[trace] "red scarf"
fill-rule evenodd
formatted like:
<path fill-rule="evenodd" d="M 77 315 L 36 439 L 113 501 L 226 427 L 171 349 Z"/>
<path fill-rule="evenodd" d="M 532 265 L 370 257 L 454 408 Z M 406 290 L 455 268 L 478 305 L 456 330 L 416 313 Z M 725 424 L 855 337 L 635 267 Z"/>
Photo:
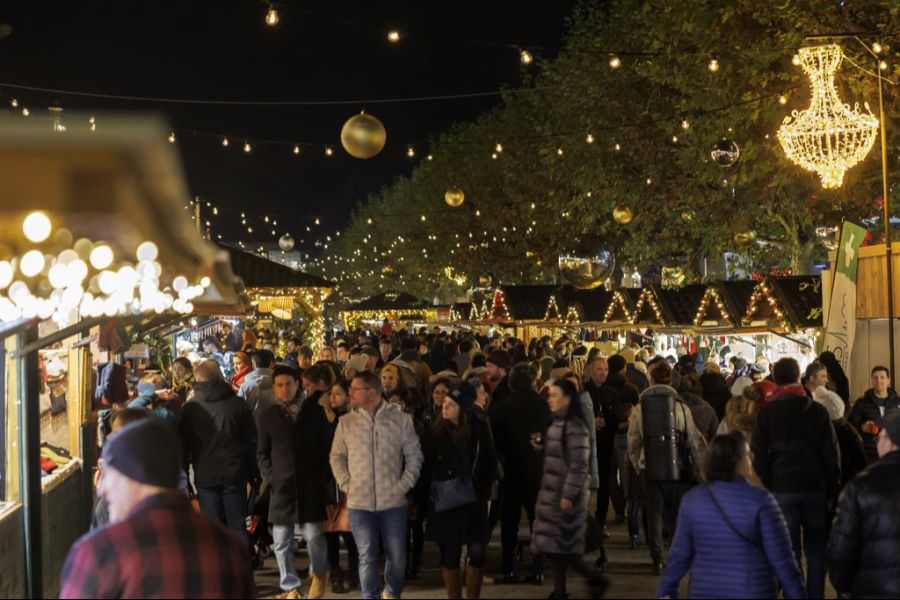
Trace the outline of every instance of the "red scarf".
<path fill-rule="evenodd" d="M 802 384 L 796 383 L 779 387 L 771 393 L 771 395 L 766 400 L 766 402 L 770 402 L 786 394 L 793 393 L 802 396 L 806 396 L 806 391 Z"/>
<path fill-rule="evenodd" d="M 245 376 L 253 370 L 251 367 L 245 367 L 234 374 L 231 379 L 233 384 L 237 387 L 243 383 Z"/>

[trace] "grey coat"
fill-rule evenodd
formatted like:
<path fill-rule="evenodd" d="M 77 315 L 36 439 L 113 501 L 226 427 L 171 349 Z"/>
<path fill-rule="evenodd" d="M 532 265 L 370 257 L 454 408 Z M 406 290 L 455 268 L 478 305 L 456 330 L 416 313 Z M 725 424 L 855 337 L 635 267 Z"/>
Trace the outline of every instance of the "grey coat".
<path fill-rule="evenodd" d="M 542 481 L 537 501 L 532 539 L 532 551 L 551 554 L 583 555 L 586 522 L 590 493 L 590 439 L 588 429 L 580 418 L 571 418 L 566 425 L 565 414 L 557 413 L 547 433 Z M 561 498 L 572 500 L 573 508 L 565 513 L 560 506 Z M 567 438 L 564 451 L 563 437 L 564 431 Z"/>

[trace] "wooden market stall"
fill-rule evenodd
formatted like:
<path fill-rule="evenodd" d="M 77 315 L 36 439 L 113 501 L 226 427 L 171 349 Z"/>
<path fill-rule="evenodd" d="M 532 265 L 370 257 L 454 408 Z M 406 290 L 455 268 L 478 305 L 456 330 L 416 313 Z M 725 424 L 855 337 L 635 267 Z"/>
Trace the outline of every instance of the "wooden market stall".
<path fill-rule="evenodd" d="M 404 292 L 388 291 L 346 306 L 339 311 L 339 319 L 343 321 L 348 332 L 352 331 L 362 322 L 366 322 L 371 325 L 376 323 L 380 325 L 385 319 L 393 323 L 411 321 L 434 322 L 437 316 L 437 309 L 423 300 Z"/>

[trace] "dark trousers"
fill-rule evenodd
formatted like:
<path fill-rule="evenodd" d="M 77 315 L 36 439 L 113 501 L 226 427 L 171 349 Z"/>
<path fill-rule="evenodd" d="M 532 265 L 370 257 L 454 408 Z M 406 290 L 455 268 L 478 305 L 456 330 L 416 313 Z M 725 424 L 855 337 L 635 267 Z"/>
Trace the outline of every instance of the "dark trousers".
<path fill-rule="evenodd" d="M 611 495 L 611 476 L 615 477 L 615 469 L 612 464 L 614 460 L 614 453 L 611 441 L 605 442 L 598 440 L 597 449 L 597 455 L 599 482 L 599 486 L 597 492 L 596 519 L 600 524 L 605 526 L 607 520 L 607 516 Z M 616 514 L 624 513 L 624 507 L 615 506 Z"/>
<path fill-rule="evenodd" d="M 655 482 L 647 480 L 646 473 L 642 473 L 641 477 L 642 495 L 644 503 L 647 525 L 648 543 L 651 559 L 655 561 L 662 561 L 663 555 L 663 526 L 664 520 L 670 535 L 674 535 L 676 520 L 682 497 L 687 490 L 688 485 L 680 482 Z"/>
<path fill-rule="evenodd" d="M 359 561 L 359 556 L 357 547 L 351 532 L 326 532 L 325 535 L 327 547 L 327 553 L 328 567 L 332 574 L 341 572 L 339 548 L 340 540 L 343 539 L 348 555 L 348 565 L 346 571 L 352 579 L 358 575 Z"/>
<path fill-rule="evenodd" d="M 501 546 L 503 570 L 504 574 L 512 573 L 516 571 L 515 555 L 518 544 L 518 536 L 522 510 L 525 510 L 529 524 L 529 528 L 533 529 L 538 488 L 531 488 L 524 486 L 519 482 L 504 480 L 503 504 L 501 511 Z M 531 575 L 543 575 L 544 569 L 544 559 L 542 555 L 536 553 L 532 558 Z"/>
<path fill-rule="evenodd" d="M 795 557 L 799 566 L 803 569 L 802 556 L 806 557 L 806 585 L 809 598 L 823 598 L 826 570 L 826 558 L 825 554 L 829 530 L 825 492 L 775 493 L 775 497 L 787 524 Z"/>
<path fill-rule="evenodd" d="M 248 514 L 247 486 L 245 482 L 206 487 L 198 487 L 198 493 L 201 512 L 213 519 L 221 522 L 234 532 L 250 552 L 249 538 L 246 528 L 246 518 Z"/>

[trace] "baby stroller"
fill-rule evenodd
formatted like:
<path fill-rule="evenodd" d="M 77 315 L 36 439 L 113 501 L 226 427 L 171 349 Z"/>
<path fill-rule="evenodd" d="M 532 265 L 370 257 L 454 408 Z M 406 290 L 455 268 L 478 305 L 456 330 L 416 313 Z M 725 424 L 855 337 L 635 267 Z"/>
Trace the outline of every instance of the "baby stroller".
<path fill-rule="evenodd" d="M 270 494 L 267 485 L 262 489 L 256 486 L 251 486 L 250 494 L 248 499 L 249 515 L 247 521 L 247 530 L 250 541 L 252 565 L 254 571 L 261 569 L 266 558 L 271 557 L 273 540 L 269 528 L 268 518 Z"/>

